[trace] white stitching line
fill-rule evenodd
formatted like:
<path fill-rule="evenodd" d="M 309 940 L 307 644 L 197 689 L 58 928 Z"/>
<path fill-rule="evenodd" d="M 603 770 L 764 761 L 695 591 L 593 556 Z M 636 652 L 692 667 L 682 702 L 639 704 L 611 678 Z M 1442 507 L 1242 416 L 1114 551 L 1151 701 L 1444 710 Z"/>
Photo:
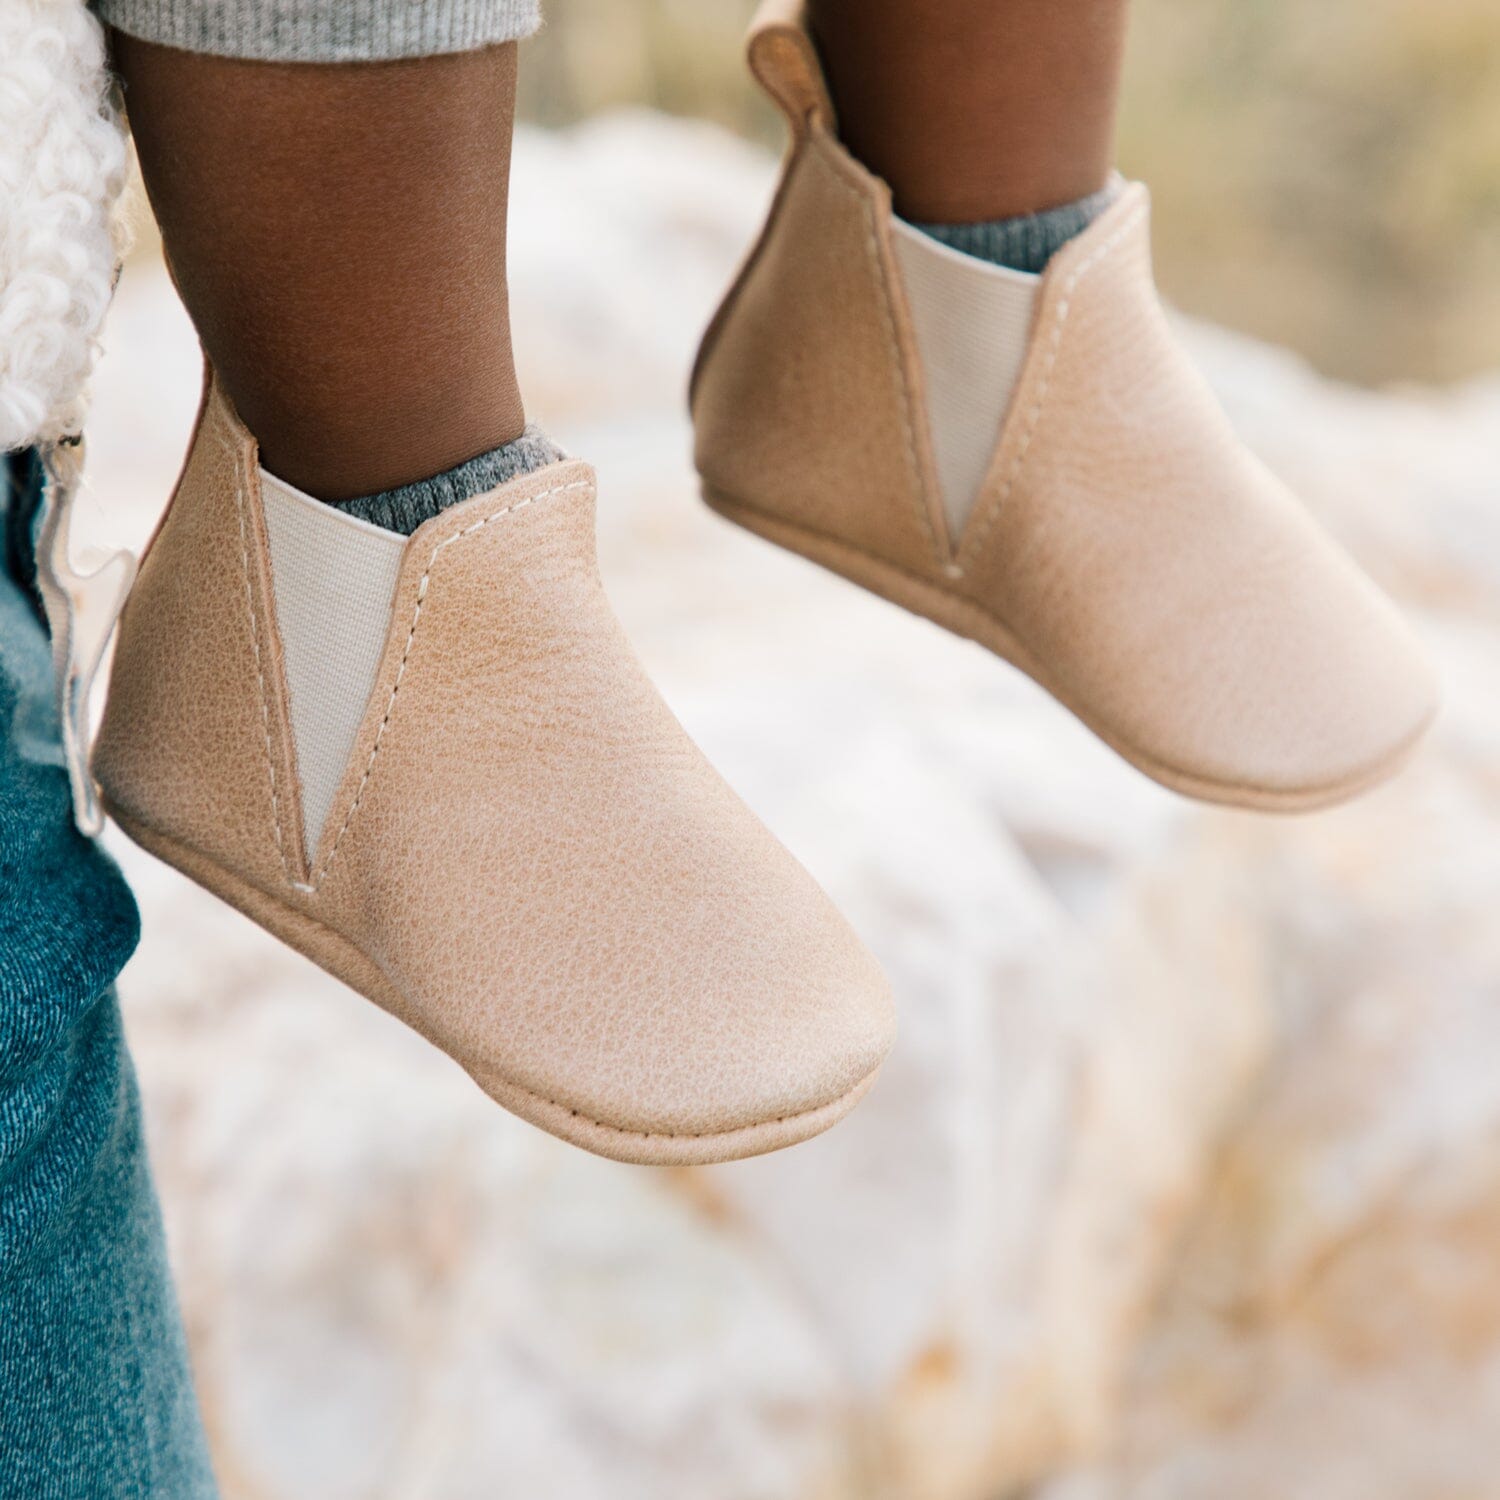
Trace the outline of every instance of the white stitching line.
<path fill-rule="evenodd" d="M 1035 401 L 1028 413 L 1026 426 L 1005 480 L 995 498 L 991 501 L 973 534 L 962 539 L 959 556 L 967 555 L 971 561 L 988 534 L 998 513 L 1020 477 L 1046 399 L 1059 350 L 1063 328 L 1071 307 L 1071 298 L 1082 278 L 1107 256 L 1146 213 L 1146 205 L 1141 205 L 1099 246 L 1075 268 L 1065 283 L 1058 303 L 1045 365 L 1039 382 Z M 949 576 L 963 577 L 963 566 L 955 561 L 956 572 Z"/>
<path fill-rule="evenodd" d="M 433 566 L 438 555 L 443 549 L 483 528 L 491 522 L 558 494 L 592 488 L 592 481 L 577 481 L 543 491 L 490 514 L 436 544 L 429 556 L 418 586 L 413 615 L 396 676 L 358 788 L 341 827 L 320 870 L 315 873 L 311 890 L 318 887 L 332 865 L 343 838 L 349 829 L 360 806 L 373 770 L 385 731 L 390 720 L 411 653 L 422 612 Z"/>
<path fill-rule="evenodd" d="M 265 679 L 258 635 L 258 628 L 249 577 L 248 543 L 243 486 L 243 466 L 240 454 L 228 435 L 221 430 L 218 434 L 221 445 L 233 468 L 235 486 L 236 506 L 241 542 L 242 579 L 258 684 L 263 733 L 263 740 L 271 798 L 273 831 L 279 859 L 284 877 L 290 882 L 292 877 L 284 846 L 269 723 Z"/>
<path fill-rule="evenodd" d="M 882 319 L 891 353 L 900 403 L 904 444 L 913 480 L 920 517 L 934 559 L 938 561 L 942 555 L 932 521 L 930 506 L 916 445 L 913 420 L 914 403 L 898 338 L 888 279 L 879 254 L 877 214 L 874 205 L 861 185 L 847 178 L 837 162 L 818 157 L 839 183 L 860 204 L 866 223 L 866 243 L 871 265 L 881 296 Z"/>

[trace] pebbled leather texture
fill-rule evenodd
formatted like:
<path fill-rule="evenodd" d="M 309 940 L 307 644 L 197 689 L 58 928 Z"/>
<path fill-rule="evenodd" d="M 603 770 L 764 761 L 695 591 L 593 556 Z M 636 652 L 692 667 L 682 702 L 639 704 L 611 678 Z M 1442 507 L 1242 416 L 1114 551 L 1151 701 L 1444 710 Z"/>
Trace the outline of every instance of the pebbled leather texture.
<path fill-rule="evenodd" d="M 215 385 L 206 378 L 198 425 L 175 496 L 148 547 L 121 618 L 107 704 L 93 756 L 94 775 L 116 803 L 145 811 L 166 830 L 214 859 L 227 860 L 257 886 L 282 885 L 305 876 L 298 797 L 264 529 L 259 503 L 254 446 Z"/>
<path fill-rule="evenodd" d="M 890 558 L 940 559 L 945 546 L 944 523 L 923 411 L 922 381 L 896 276 L 887 188 L 846 155 L 821 124 L 814 122 L 796 153 L 772 212 L 771 226 L 733 294 L 729 315 L 707 335 L 692 395 L 697 465 L 719 488 L 746 498 L 774 493 L 776 506 L 810 525 Z"/>
<path fill-rule="evenodd" d="M 185 473 L 126 612 L 95 767 L 109 804 L 128 830 L 421 1031 L 517 1113 L 605 1154 L 639 1162 L 715 1160 L 784 1145 L 832 1122 L 869 1082 L 893 1040 L 893 1009 L 883 975 L 821 890 L 709 766 L 647 680 L 604 595 L 594 555 L 594 473 L 585 463 L 560 462 L 441 513 L 408 539 L 377 683 L 319 845 L 302 869 L 287 857 L 297 802 L 252 444 L 217 390 L 210 391 Z M 242 577 L 241 520 L 247 516 L 249 609 Z"/>
<path fill-rule="evenodd" d="M 949 538 L 934 510 L 921 374 L 897 267 L 889 253 L 891 214 L 888 190 L 851 161 L 822 118 L 802 116 L 766 229 L 706 335 L 691 390 L 698 466 L 708 495 L 726 514 L 986 644 L 1024 667 L 1147 774 L 1197 796 L 1264 807 L 1315 805 L 1361 789 L 1400 763 L 1435 714 L 1435 685 L 1400 615 L 1242 444 L 1172 335 L 1151 278 L 1148 192 L 1138 183 L 1055 257 L 1045 272 L 1026 360 L 982 491 L 961 537 Z M 786 31 L 801 27 L 800 6 L 773 0 L 757 20 L 750 45 L 760 76 L 789 54 L 803 70 L 810 51 L 786 47 Z"/>

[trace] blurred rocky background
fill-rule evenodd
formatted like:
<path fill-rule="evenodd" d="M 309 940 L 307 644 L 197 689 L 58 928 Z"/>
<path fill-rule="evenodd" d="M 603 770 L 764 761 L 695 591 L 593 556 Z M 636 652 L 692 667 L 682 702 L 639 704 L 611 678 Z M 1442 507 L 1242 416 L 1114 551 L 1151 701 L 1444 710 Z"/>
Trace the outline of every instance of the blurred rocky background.
<path fill-rule="evenodd" d="M 1488 2 L 1241 4 L 1138 0 L 1123 161 L 1156 187 L 1162 277 L 1181 305 L 1300 351 L 1185 319 L 1182 332 L 1243 433 L 1413 615 L 1446 680 L 1447 709 L 1430 746 L 1401 780 L 1348 809 L 1286 821 L 1198 808 L 1144 782 L 1017 674 L 981 652 L 709 517 L 693 494 L 682 386 L 697 333 L 761 217 L 773 180 L 772 135 L 738 70 L 741 4 L 554 0 L 551 26 L 525 58 L 533 125 L 518 140 L 511 258 L 519 356 L 532 412 L 602 471 L 601 544 L 607 583 L 649 666 L 692 733 L 841 904 L 890 971 L 903 1015 L 900 1048 L 861 1110 L 827 1137 L 772 1158 L 703 1171 L 647 1171 L 593 1160 L 507 1117 L 425 1044 L 171 872 L 112 838 L 142 900 L 146 937 L 121 982 L 206 1414 L 227 1500 L 1464 1500 L 1500 1496 L 1500 382 L 1500 28 Z M 110 314 L 81 532 L 139 545 L 169 491 L 198 395 L 197 351 L 147 235 Z"/>
<path fill-rule="evenodd" d="M 1120 136 L 1121 168 L 1151 184 L 1157 204 L 1156 244 L 1163 283 L 1181 307 L 1299 350 L 1324 372 L 1361 381 L 1449 379 L 1489 368 L 1500 358 L 1500 7 L 1491 0 L 1241 0 L 1134 0 Z M 549 0 L 547 28 L 529 47 L 523 79 L 523 111 L 540 123 L 560 126 L 607 108 L 641 104 L 710 119 L 774 146 L 780 141 L 778 119 L 746 78 L 739 41 L 754 0 Z"/>

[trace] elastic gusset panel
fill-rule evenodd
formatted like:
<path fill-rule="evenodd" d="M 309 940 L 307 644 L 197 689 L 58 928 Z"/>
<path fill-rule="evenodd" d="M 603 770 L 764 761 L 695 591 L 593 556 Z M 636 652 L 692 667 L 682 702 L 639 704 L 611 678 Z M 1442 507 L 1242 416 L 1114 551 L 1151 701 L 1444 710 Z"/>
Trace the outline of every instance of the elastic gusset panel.
<path fill-rule="evenodd" d="M 406 540 L 314 500 L 261 470 L 261 498 L 270 553 L 278 624 L 283 650 L 308 856 L 311 860 L 361 724 L 378 669 L 389 626 L 392 601 Z"/>

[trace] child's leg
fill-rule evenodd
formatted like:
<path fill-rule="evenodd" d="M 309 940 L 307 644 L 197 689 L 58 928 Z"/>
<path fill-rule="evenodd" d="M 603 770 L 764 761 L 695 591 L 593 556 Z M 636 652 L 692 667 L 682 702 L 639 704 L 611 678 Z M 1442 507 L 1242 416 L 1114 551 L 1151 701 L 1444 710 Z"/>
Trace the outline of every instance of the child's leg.
<path fill-rule="evenodd" d="M 94 766 L 110 808 L 129 833 L 448 1051 L 501 1103 L 559 1136 L 629 1161 L 707 1161 L 767 1150 L 824 1130 L 862 1096 L 890 1042 L 891 1003 L 883 978 L 815 885 L 712 772 L 645 679 L 604 599 L 594 555 L 594 473 L 523 426 L 509 346 L 503 241 L 515 49 L 536 13 L 520 0 L 226 0 L 209 8 L 168 0 L 101 0 L 106 18 L 136 38 L 117 47 L 146 176 L 185 299 L 209 352 L 212 375 L 181 483 L 146 558 L 123 618 Z"/>
<path fill-rule="evenodd" d="M 708 500 L 728 516 L 987 646 L 1024 668 L 1146 773 L 1192 796 L 1282 810 L 1333 803 L 1400 766 L 1434 714 L 1432 679 L 1402 622 L 1241 446 L 1176 343 L 1152 283 L 1148 192 L 1109 173 L 1124 0 L 807 0 L 764 0 L 750 37 L 753 70 L 786 113 L 794 141 L 767 229 L 707 332 L 692 382 L 697 462 Z"/>
<path fill-rule="evenodd" d="M 506 208 L 516 68 L 515 43 L 440 55 L 375 62 L 281 63 L 178 50 L 114 33 L 114 53 L 144 174 L 179 289 L 225 390 L 256 437 L 267 469 L 323 500 L 345 500 L 424 479 L 519 437 L 525 422 L 511 354 L 505 263 Z"/>
<path fill-rule="evenodd" d="M 841 137 L 852 153 L 893 188 L 896 212 L 908 220 L 951 224 L 1034 214 L 1083 197 L 1103 187 L 1112 167 L 1115 114 L 1125 29 L 1126 0 L 948 0 L 942 5 L 918 5 L 909 0 L 809 0 L 810 26 L 822 56 L 838 115 Z"/>

